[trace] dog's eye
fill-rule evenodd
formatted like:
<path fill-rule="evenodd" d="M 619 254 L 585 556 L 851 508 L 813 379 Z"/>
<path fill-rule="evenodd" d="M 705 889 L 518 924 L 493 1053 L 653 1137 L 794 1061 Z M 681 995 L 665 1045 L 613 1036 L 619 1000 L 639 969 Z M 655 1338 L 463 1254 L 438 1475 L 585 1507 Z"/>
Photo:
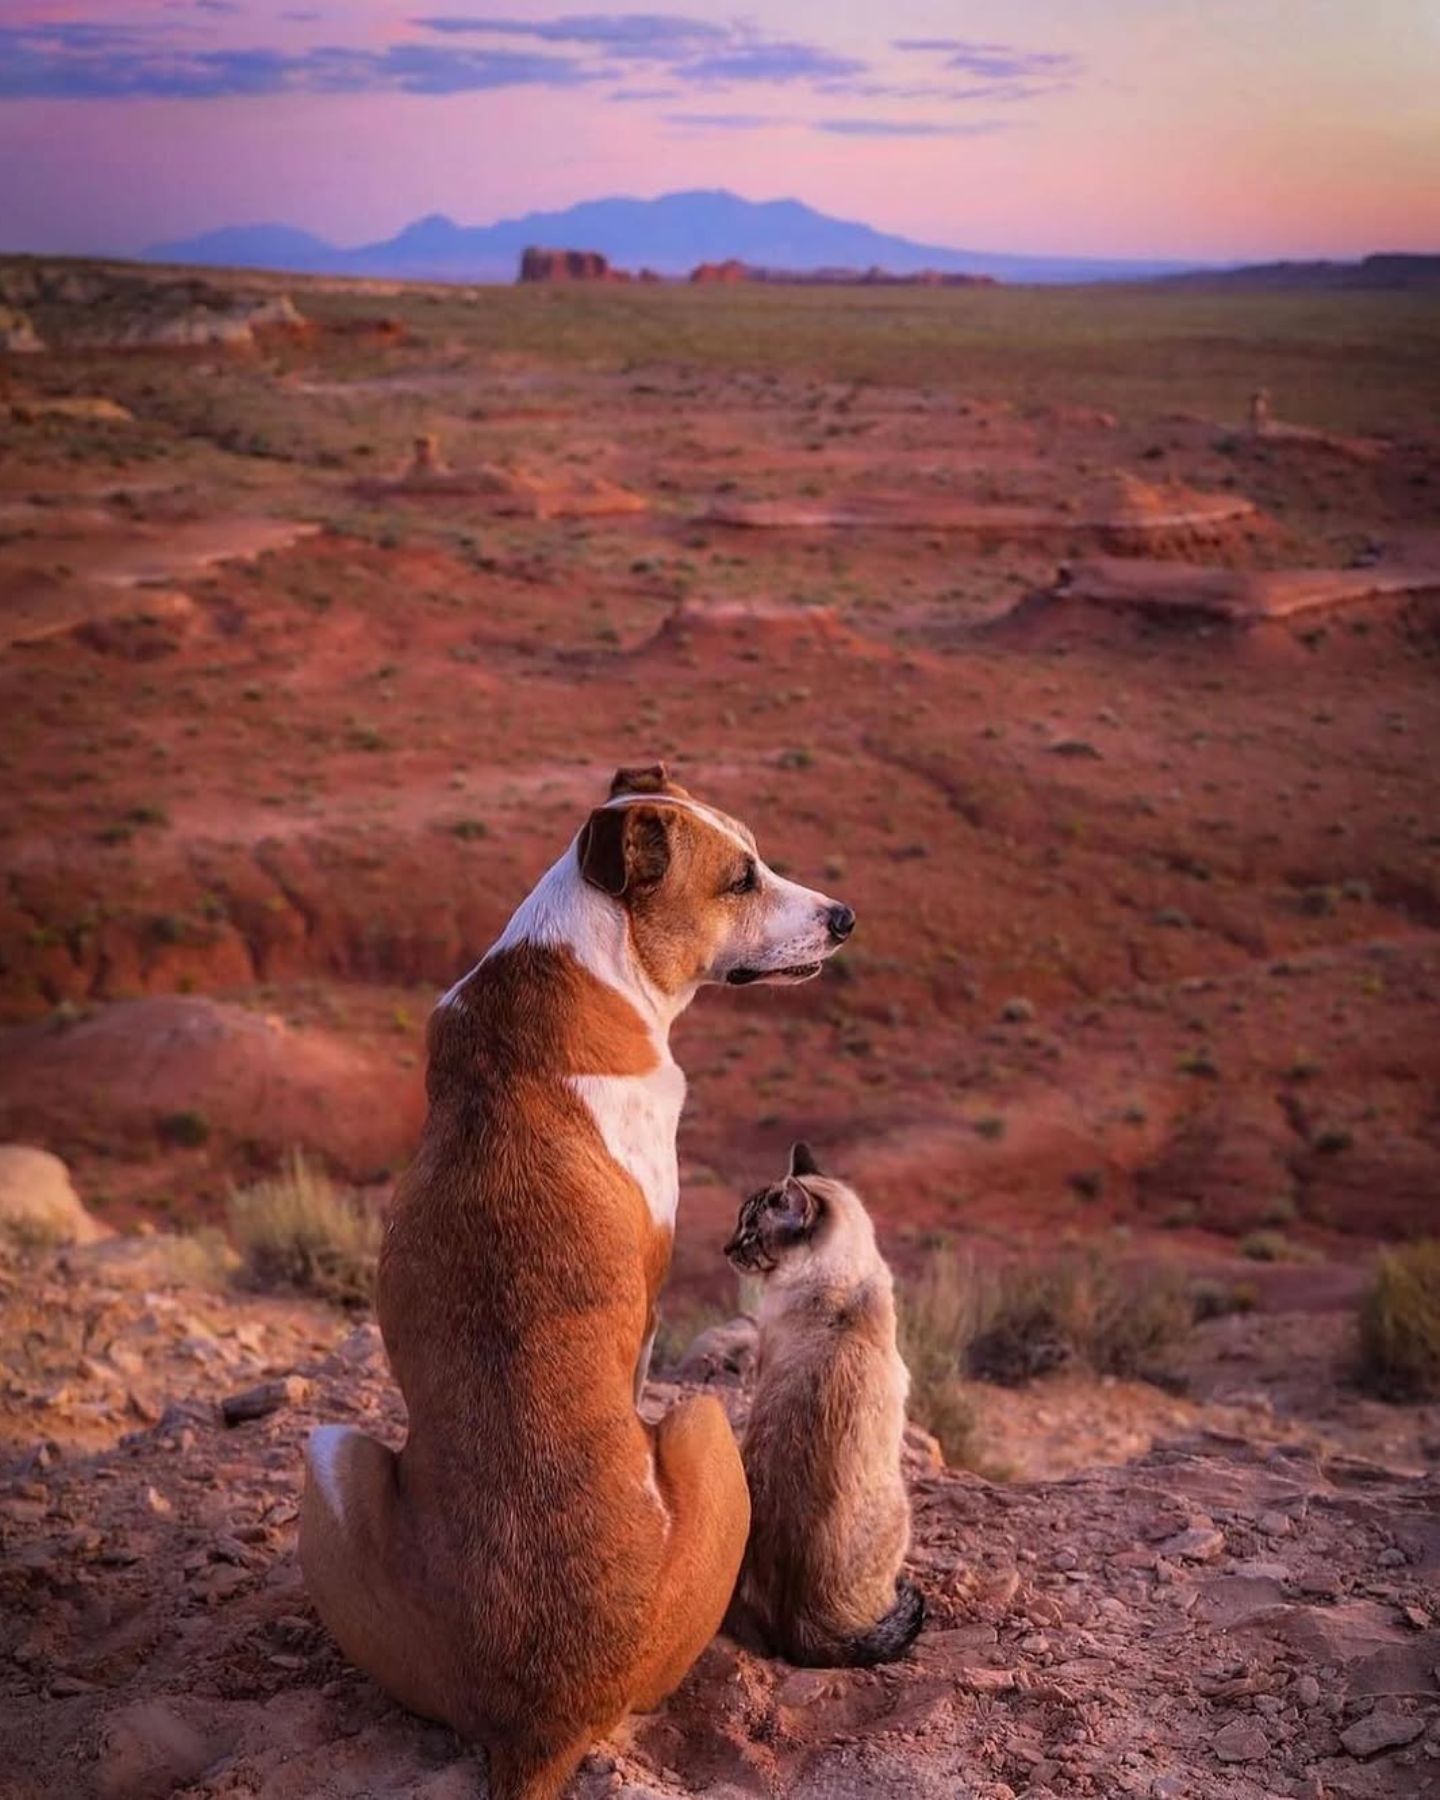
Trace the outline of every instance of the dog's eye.
<path fill-rule="evenodd" d="M 752 860 L 748 860 L 741 874 L 729 884 L 728 893 L 736 895 L 748 894 L 758 887 L 758 871 L 756 863 Z"/>

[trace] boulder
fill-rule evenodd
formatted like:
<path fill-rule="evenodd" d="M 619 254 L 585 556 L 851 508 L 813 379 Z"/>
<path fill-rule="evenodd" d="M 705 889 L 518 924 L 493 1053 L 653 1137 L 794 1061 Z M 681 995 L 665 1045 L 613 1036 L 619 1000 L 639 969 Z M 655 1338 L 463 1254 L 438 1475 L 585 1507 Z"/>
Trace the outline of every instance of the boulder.
<path fill-rule="evenodd" d="M 39 1148 L 18 1144 L 0 1145 L 0 1235 L 27 1244 L 89 1244 L 109 1234 L 84 1208 L 61 1159 Z"/>
<path fill-rule="evenodd" d="M 39 337 L 30 318 L 22 311 L 12 306 L 0 305 L 0 352 L 11 354 L 32 354 L 44 352 L 47 347 L 43 340 Z"/>

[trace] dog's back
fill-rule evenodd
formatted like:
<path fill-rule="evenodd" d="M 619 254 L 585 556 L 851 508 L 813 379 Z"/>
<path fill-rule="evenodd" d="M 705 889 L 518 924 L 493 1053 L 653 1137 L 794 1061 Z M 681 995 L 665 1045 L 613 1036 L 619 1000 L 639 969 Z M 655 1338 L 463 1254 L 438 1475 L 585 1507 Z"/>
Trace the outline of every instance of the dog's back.
<path fill-rule="evenodd" d="M 408 1705 L 488 1744 L 496 1800 L 556 1793 L 587 1742 L 632 1707 L 659 1700 L 673 1664 L 688 1666 L 722 1614 L 744 1539 L 743 1475 L 723 1414 L 715 1403 L 674 1413 L 658 1431 L 639 1420 L 632 1401 L 635 1365 L 670 1251 L 634 1180 L 617 1166 L 569 1076 L 576 1068 L 622 1076 L 654 1056 L 638 1019 L 577 964 L 552 950 L 514 950 L 485 963 L 431 1025 L 431 1110 L 421 1147 L 393 1202 L 379 1269 L 378 1312 L 389 1358 L 410 1412 L 410 1436 L 398 1458 L 355 1431 L 331 1431 L 313 1445 L 301 1545 L 308 1583 L 341 1647 Z M 675 1643 L 681 1582 L 726 1588 Z"/>

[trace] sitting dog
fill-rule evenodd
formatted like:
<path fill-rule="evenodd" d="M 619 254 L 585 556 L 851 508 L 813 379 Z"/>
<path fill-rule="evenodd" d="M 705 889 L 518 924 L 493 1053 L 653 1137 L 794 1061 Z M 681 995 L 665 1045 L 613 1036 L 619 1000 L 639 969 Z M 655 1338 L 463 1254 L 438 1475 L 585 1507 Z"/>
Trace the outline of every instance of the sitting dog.
<path fill-rule="evenodd" d="M 311 1436 L 299 1550 L 309 1593 L 344 1652 L 400 1701 L 487 1746 L 493 1800 L 553 1800 L 592 1743 L 630 1710 L 650 1710 L 675 1687 L 720 1623 L 735 1584 L 750 1521 L 745 1475 L 725 1414 L 713 1396 L 683 1402 L 652 1428 L 637 1413 L 679 1196 L 675 1136 L 686 1084 L 668 1049 L 669 1027 L 703 984 L 804 981 L 852 932 L 852 910 L 770 871 L 745 826 L 690 797 L 658 768 L 618 772 L 610 795 L 523 904 L 488 955 L 440 1001 L 429 1024 L 428 1122 L 392 1205 L 379 1267 L 377 1309 L 389 1360 L 408 1407 L 409 1437 L 398 1455 L 352 1427 L 323 1426 Z"/>
<path fill-rule="evenodd" d="M 794 1663 L 825 1666 L 871 1664 L 899 1658 L 924 1623 L 924 1601 L 917 1587 L 898 1577 L 910 1537 L 910 1508 L 900 1463 L 909 1374 L 898 1351 L 892 1276 L 876 1245 L 872 1222 L 855 1191 L 822 1174 L 807 1146 L 796 1144 L 786 1178 L 746 1199 L 726 1254 L 738 1269 L 762 1275 L 756 1385 L 742 1452 L 752 1502 L 752 1526 L 739 1587 L 739 1617 L 748 1610 L 769 1641 Z"/>

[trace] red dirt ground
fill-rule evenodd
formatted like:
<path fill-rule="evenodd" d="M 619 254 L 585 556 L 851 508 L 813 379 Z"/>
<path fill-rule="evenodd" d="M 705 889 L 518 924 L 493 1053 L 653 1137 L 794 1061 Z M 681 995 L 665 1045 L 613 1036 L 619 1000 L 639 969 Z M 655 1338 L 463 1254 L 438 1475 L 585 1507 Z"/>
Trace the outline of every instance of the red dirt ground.
<path fill-rule="evenodd" d="M 1188 1255 L 1276 1221 L 1298 1252 L 1355 1258 L 1375 1236 L 1433 1225 L 1440 1172 L 1437 602 L 1423 595 L 1255 629 L 1047 602 L 1060 559 L 1107 550 L 1232 569 L 1329 568 L 1415 541 L 1433 521 L 1434 446 L 1410 438 L 1360 467 L 1179 416 L 1127 416 L 1056 397 L 1045 409 L 942 388 L 873 387 L 664 364 L 625 373 L 519 357 L 467 363 L 456 341 L 333 332 L 242 362 L 60 357 L 29 388 L 106 395 L 134 413 L 134 423 L 33 415 L 7 426 L 0 489 L 0 617 L 54 620 L 0 653 L 0 1008 L 16 1034 L 0 1042 L 0 1131 L 54 1147 L 121 1222 L 175 1187 L 177 1164 L 157 1121 L 181 1108 L 207 1114 L 211 1137 L 179 1165 L 199 1215 L 243 1172 L 302 1140 L 354 1175 L 404 1160 L 428 1005 L 483 949 L 622 763 L 665 756 L 688 785 L 751 820 L 771 858 L 851 900 L 861 919 L 854 947 L 804 991 L 704 995 L 676 1035 L 693 1090 L 681 1141 L 688 1181 L 676 1271 L 682 1291 L 718 1293 L 729 1284 L 716 1250 L 735 1199 L 803 1131 L 861 1182 L 899 1250 L 940 1229 L 1000 1242 L 1119 1231 Z M 108 1082 L 104 1057 L 150 1057 L 153 1012 L 115 1002 L 196 994 L 275 1019 L 397 1078 L 366 1145 L 345 1156 L 308 1101 L 237 1109 L 219 1076 Z M 557 487 L 611 480 L 651 503 L 632 517 L 495 519 L 463 494 L 356 495 L 423 428 L 453 467 L 523 466 Z M 707 518 L 718 505 L 819 506 L 902 493 L 938 525 L 739 532 Z M 1206 530 L 1095 541 L 1095 495 L 1201 495 L 1235 513 Z M 967 507 L 1006 511 L 1003 533 L 942 528 Z M 118 567 L 152 581 L 85 609 Z M 204 568 L 195 548 L 229 544 L 236 560 Z"/>

